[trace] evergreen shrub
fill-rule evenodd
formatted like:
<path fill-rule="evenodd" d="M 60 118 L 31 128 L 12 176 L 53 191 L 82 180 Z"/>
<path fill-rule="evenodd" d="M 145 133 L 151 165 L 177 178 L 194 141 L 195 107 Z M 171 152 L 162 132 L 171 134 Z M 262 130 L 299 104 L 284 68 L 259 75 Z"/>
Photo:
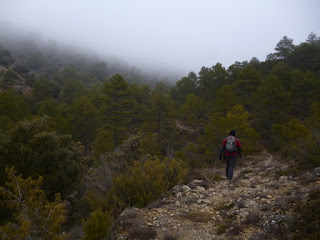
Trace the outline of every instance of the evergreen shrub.
<path fill-rule="evenodd" d="M 113 222 L 113 218 L 107 213 L 109 212 L 104 212 L 100 209 L 96 209 L 90 216 L 87 221 L 83 221 L 83 228 L 85 235 L 84 240 L 101 240 L 111 236 L 111 227 Z"/>
<path fill-rule="evenodd" d="M 132 206 L 143 207 L 145 206 L 167 192 L 170 188 L 177 184 L 184 182 L 186 175 L 187 177 L 188 170 L 186 166 L 182 161 L 174 159 L 165 159 L 161 161 L 158 157 L 154 159 L 147 159 L 145 162 L 135 161 L 133 165 L 128 168 L 126 172 L 119 174 L 113 178 L 113 187 L 111 192 L 117 200 L 118 204 L 120 202 L 127 206 Z"/>

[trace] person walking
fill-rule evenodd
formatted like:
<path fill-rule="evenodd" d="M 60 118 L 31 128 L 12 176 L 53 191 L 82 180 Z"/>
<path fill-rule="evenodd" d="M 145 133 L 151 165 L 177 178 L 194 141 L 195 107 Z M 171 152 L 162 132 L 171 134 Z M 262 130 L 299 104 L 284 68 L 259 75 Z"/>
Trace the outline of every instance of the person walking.
<path fill-rule="evenodd" d="M 231 181 L 233 177 L 233 173 L 235 165 L 237 154 L 238 153 L 241 159 L 241 144 L 239 140 L 235 138 L 235 131 L 231 129 L 230 135 L 231 136 L 229 136 L 223 140 L 219 158 L 221 160 L 223 152 L 224 152 L 224 158 L 226 161 L 226 178 Z"/>

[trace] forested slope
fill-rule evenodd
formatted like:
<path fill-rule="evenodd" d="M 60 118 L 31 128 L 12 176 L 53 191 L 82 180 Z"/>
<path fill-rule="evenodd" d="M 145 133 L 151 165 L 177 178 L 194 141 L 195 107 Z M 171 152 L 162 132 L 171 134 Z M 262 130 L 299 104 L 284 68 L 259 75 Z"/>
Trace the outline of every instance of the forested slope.
<path fill-rule="evenodd" d="M 96 61 L 76 54 L 34 46 L 10 45 L 6 42 L 0 43 L 0 163 L 2 167 L 0 173 L 1 199 L 5 204 L 1 208 L 0 234 L 6 238 L 16 236 L 43 239 L 60 239 L 69 238 L 61 232 L 68 232 L 73 239 L 83 235 L 82 228 L 88 236 L 101 217 L 105 225 L 102 229 L 106 230 L 112 221 L 111 216 L 115 218 L 127 207 L 143 207 L 162 196 L 176 184 L 189 182 L 198 174 L 199 168 L 218 163 L 217 157 L 222 139 L 233 129 L 243 145 L 243 157 L 251 155 L 265 148 L 272 152 L 279 152 L 283 159 L 293 160 L 301 171 L 320 165 L 320 39 L 314 34 L 310 34 L 305 42 L 295 46 L 292 39 L 284 36 L 275 47 L 275 52 L 268 55 L 264 62 L 252 57 L 250 61 L 236 62 L 227 69 L 218 63 L 210 67 L 202 67 L 198 73 L 191 72 L 171 86 L 162 82 L 150 85 L 146 78 L 136 73 L 115 68 L 100 60 Z M 45 228 L 42 222 L 47 220 Z"/>

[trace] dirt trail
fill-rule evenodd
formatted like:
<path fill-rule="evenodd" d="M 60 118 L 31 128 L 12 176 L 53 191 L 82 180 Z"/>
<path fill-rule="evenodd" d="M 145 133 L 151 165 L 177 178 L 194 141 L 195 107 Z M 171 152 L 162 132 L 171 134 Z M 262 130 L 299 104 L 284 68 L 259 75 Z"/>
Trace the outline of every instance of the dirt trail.
<path fill-rule="evenodd" d="M 184 130 L 191 132 L 195 132 L 193 131 L 195 130 L 189 127 L 183 126 L 177 119 L 176 121 L 176 125 L 179 129 Z"/>
<path fill-rule="evenodd" d="M 145 234 L 153 230 L 156 235 L 155 239 L 209 240 L 214 239 L 287 239 L 290 234 L 288 225 L 297 203 L 306 197 L 309 192 L 319 187 L 320 180 L 319 175 L 320 169 L 313 169 L 298 176 L 292 175 L 288 169 L 289 164 L 282 162 L 265 150 L 258 156 L 250 156 L 239 161 L 236 166 L 234 179 L 232 181 L 218 180 L 219 176 L 224 176 L 224 167 L 215 170 L 207 169 L 207 178 L 200 180 L 195 180 L 186 185 L 175 186 L 167 197 L 152 204 L 148 207 L 143 209 L 127 209 L 120 218 L 118 229 L 119 233 L 116 239 L 128 239 L 129 232 L 138 227 Z M 136 224 L 128 224 L 131 220 Z"/>

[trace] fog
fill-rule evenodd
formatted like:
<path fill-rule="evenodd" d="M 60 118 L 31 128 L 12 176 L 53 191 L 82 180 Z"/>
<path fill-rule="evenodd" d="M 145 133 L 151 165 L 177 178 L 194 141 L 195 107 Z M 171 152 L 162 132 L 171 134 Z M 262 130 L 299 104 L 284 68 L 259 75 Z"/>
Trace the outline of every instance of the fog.
<path fill-rule="evenodd" d="M 159 1 L 143 0 L 86 0 L 53 0 L 49 1 L 37 0 L 0 0 L 0 22 L 28 31 L 38 33 L 45 38 L 97 52 L 101 56 L 117 56 L 130 64 L 142 69 L 173 72 L 181 76 L 187 75 L 189 71 L 199 72 L 202 66 L 210 67 L 218 62 L 222 63 L 225 68 L 237 61 L 249 60 L 254 56 L 263 62 L 268 54 L 274 52 L 275 46 L 284 35 L 294 40 L 294 44 L 298 44 L 306 39 L 309 33 L 313 32 L 320 36 L 320 1 L 316 0 L 228 0 L 224 1 L 208 0 L 163 0 Z"/>

